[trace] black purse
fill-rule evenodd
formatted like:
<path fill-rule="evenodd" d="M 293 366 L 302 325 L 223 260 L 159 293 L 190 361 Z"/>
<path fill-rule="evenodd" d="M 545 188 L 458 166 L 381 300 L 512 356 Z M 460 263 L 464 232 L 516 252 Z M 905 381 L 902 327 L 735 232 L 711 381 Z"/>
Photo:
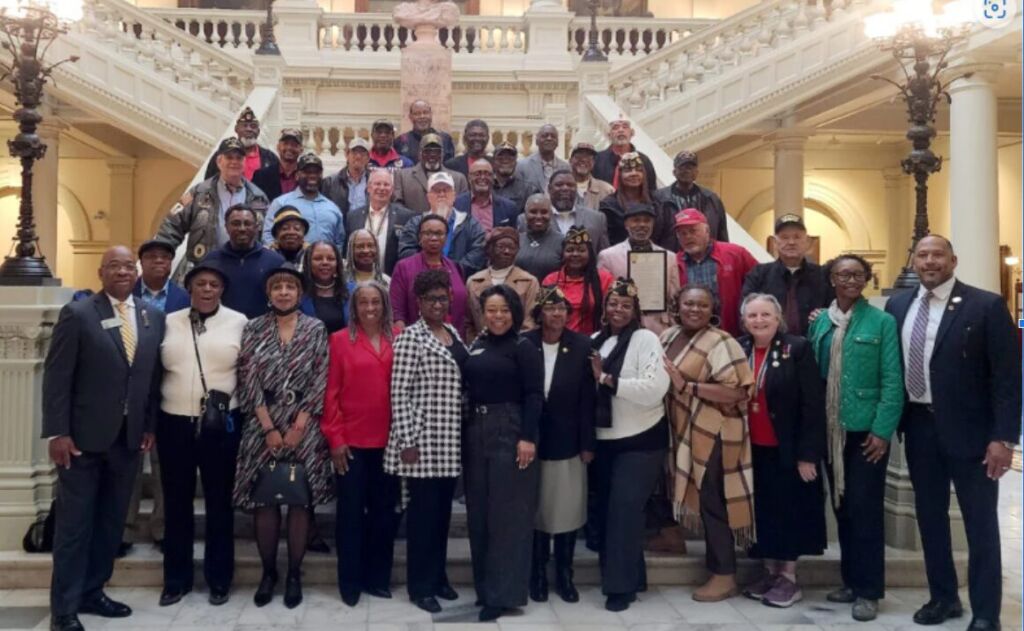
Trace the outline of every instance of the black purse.
<path fill-rule="evenodd" d="M 231 395 L 222 391 L 208 389 L 197 342 L 197 328 L 203 327 L 197 312 L 193 311 L 190 316 L 192 337 L 203 391 L 200 401 L 200 421 L 197 428 L 197 433 L 208 430 L 223 432 L 233 431 L 233 425 L 229 420 Z"/>
<path fill-rule="evenodd" d="M 298 462 L 272 459 L 259 470 L 251 497 L 255 503 L 267 506 L 281 505 L 298 506 L 308 506 L 310 502 L 310 490 L 304 465 Z"/>

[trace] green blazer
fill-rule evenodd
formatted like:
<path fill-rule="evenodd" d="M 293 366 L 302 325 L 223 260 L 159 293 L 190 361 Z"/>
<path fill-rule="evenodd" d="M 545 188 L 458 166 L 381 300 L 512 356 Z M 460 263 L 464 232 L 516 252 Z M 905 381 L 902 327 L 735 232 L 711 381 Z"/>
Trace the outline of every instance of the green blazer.
<path fill-rule="evenodd" d="M 889 441 L 901 418 L 904 402 L 904 389 L 900 342 L 895 319 L 892 315 L 870 305 L 863 297 L 853 306 L 853 313 L 843 343 L 843 366 L 841 380 L 840 420 L 847 431 L 867 431 Z M 830 339 L 828 335 L 835 327 L 825 311 L 812 323 L 808 336 L 822 372 L 827 373 Z"/>

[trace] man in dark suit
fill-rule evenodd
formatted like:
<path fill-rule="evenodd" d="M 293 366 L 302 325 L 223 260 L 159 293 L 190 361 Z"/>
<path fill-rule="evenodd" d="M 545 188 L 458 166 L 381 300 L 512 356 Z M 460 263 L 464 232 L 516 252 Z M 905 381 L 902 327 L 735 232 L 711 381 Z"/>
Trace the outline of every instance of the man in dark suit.
<path fill-rule="evenodd" d="M 1021 348 L 1005 303 L 999 295 L 964 284 L 953 277 L 957 259 L 948 239 L 934 234 L 919 240 L 912 260 L 922 286 L 893 296 L 885 306 L 900 326 L 907 402 L 902 423 L 907 461 L 915 495 L 915 504 L 931 598 L 913 617 L 917 624 L 934 625 L 962 615 L 952 554 L 949 519 L 950 481 L 954 485 L 967 533 L 969 555 L 968 578 L 972 620 L 967 631 L 998 631 L 1002 591 L 1000 541 L 997 510 L 999 479 L 1010 467 L 1013 449 L 1021 434 Z"/>
<path fill-rule="evenodd" d="M 119 546 L 141 452 L 152 449 L 156 409 L 159 397 L 159 350 L 164 331 L 164 314 L 131 296 L 136 277 L 136 261 L 130 249 L 115 245 L 104 254 L 99 271 L 103 291 L 62 308 L 44 365 L 42 437 L 49 439 L 49 456 L 57 467 L 56 514 L 51 591 L 51 630 L 80 631 L 79 612 L 112 618 L 130 616 L 131 608 L 108 598 L 102 588 L 112 574 L 114 558 Z"/>
<path fill-rule="evenodd" d="M 455 198 L 454 207 L 457 211 L 467 213 L 478 221 L 485 231 L 490 232 L 493 228 L 502 226 L 517 227 L 517 219 L 522 210 L 514 202 L 493 192 L 494 181 L 494 171 L 489 161 L 482 160 L 473 164 L 470 169 L 470 190 L 460 194 Z"/>
<path fill-rule="evenodd" d="M 489 127 L 483 120 L 475 119 L 467 122 L 462 139 L 466 152 L 446 161 L 443 165 L 446 169 L 459 172 L 468 180 L 470 166 L 478 160 L 486 159 L 485 151 L 490 139 Z"/>
<path fill-rule="evenodd" d="M 399 236 L 406 223 L 417 213 L 395 202 L 391 202 L 393 187 L 393 174 L 390 170 L 378 169 L 372 172 L 368 181 L 367 196 L 369 205 L 349 212 L 346 218 L 346 233 L 351 236 L 356 230 L 365 229 L 377 239 L 382 271 L 389 276 L 398 260 L 399 244 Z"/>

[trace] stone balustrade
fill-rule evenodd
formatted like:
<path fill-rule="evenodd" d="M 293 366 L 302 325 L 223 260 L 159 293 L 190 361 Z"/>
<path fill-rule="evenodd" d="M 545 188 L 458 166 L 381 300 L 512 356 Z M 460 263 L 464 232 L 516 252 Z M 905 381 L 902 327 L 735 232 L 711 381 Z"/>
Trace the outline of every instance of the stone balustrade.
<path fill-rule="evenodd" d="M 715 23 L 706 19 L 663 19 L 616 17 L 598 18 L 599 41 L 601 50 L 614 60 L 641 57 L 654 53 Z M 266 15 L 258 11 L 210 9 L 150 9 L 149 13 L 209 44 L 227 50 L 250 51 L 260 46 L 259 27 Z M 389 13 L 321 13 L 318 22 L 318 43 L 321 50 L 353 52 L 391 52 L 402 48 L 414 35 L 395 25 Z M 460 16 L 459 25 L 451 29 L 440 29 L 438 36 L 443 45 L 457 55 L 480 54 L 522 54 L 527 53 L 531 14 L 520 16 Z M 580 16 L 572 18 L 567 31 L 566 52 L 579 57 L 588 47 L 589 18 Z"/>

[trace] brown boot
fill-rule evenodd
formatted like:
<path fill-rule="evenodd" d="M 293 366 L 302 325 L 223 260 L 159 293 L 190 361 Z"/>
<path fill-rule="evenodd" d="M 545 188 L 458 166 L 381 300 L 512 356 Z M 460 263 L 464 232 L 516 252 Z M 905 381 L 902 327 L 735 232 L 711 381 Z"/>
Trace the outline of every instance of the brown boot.
<path fill-rule="evenodd" d="M 700 602 L 716 602 L 724 600 L 733 596 L 738 593 L 737 585 L 735 581 L 735 575 L 720 575 L 712 574 L 707 582 L 702 586 L 693 592 L 692 596 L 693 600 Z"/>
<path fill-rule="evenodd" d="M 645 545 L 645 550 L 649 552 L 680 554 L 686 554 L 686 542 L 684 532 L 682 526 L 674 526 L 663 528 L 655 535 L 648 539 Z"/>

